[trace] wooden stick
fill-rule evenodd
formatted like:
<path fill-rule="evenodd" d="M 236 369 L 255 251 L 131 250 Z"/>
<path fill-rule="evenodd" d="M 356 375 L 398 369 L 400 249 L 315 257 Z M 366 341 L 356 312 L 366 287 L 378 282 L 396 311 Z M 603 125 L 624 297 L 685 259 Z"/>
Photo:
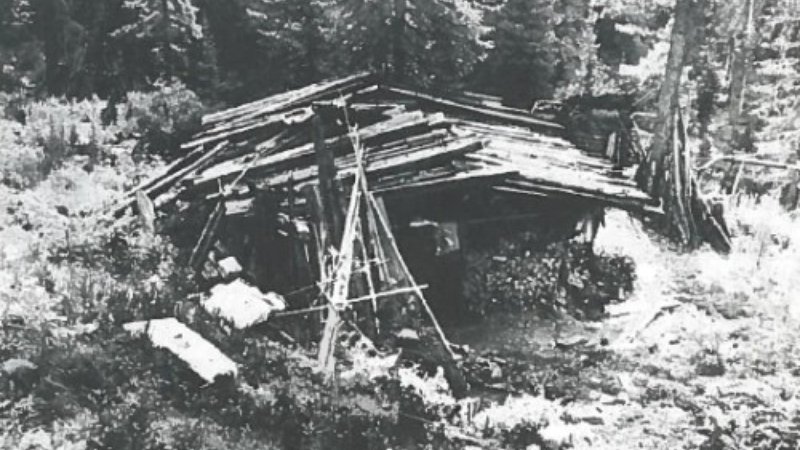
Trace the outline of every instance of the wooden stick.
<path fill-rule="evenodd" d="M 426 116 L 417 111 L 404 114 L 376 124 L 366 127 L 361 131 L 363 140 L 375 139 L 409 132 L 417 128 L 426 128 L 436 126 L 446 126 L 447 122 L 440 116 Z M 276 171 L 276 169 L 285 169 L 289 166 L 295 165 L 304 158 L 311 157 L 314 153 L 315 144 L 312 142 L 261 158 L 251 169 L 255 171 Z M 193 180 L 195 185 L 213 182 L 220 178 L 226 178 L 240 171 L 242 162 L 241 160 L 233 160 L 220 164 L 220 169 L 210 176 L 199 177 Z M 333 151 L 341 148 L 351 143 L 347 135 L 339 135 L 324 140 L 325 147 Z M 256 151 L 260 151 L 265 144 L 256 145 Z"/>
<path fill-rule="evenodd" d="M 224 214 L 225 204 L 224 200 L 219 200 L 209 217 L 193 250 L 189 260 L 189 265 L 193 268 L 197 269 L 204 260 L 205 254 L 213 243 L 213 238 Z"/>
<path fill-rule="evenodd" d="M 562 132 L 564 127 L 555 123 L 539 120 L 529 116 L 521 114 L 515 114 L 483 108 L 473 106 L 408 90 L 394 87 L 383 87 L 386 91 L 437 105 L 441 107 L 445 107 L 496 119 L 500 119 L 513 124 L 542 129 L 547 129 L 553 131 Z"/>
<path fill-rule="evenodd" d="M 427 289 L 429 285 L 420 285 L 411 287 L 399 288 L 382 292 L 375 292 L 375 293 L 346 300 L 340 304 L 348 305 L 365 301 L 382 300 L 392 296 L 408 293 L 416 293 L 418 289 Z M 318 306 L 295 310 L 275 313 L 271 317 L 282 317 L 298 315 L 329 309 L 327 304 Z"/>
<path fill-rule="evenodd" d="M 173 162 L 166 167 L 162 169 L 158 175 L 153 176 L 142 182 L 137 186 L 123 194 L 122 199 L 126 199 L 135 197 L 138 191 L 145 191 L 175 171 L 191 163 L 192 160 L 203 153 L 203 147 L 198 147 L 183 157 Z M 109 210 L 114 208 L 113 205 Z"/>
<path fill-rule="evenodd" d="M 388 218 L 385 217 L 374 196 L 370 193 L 368 197 L 373 209 L 377 215 L 378 223 L 383 227 L 392 248 L 392 252 L 396 257 L 400 266 L 403 270 L 406 276 L 429 317 L 441 341 L 451 358 L 455 357 L 450 345 L 449 341 L 430 307 L 425 299 L 421 289 L 415 281 L 402 256 L 388 224 Z"/>
<path fill-rule="evenodd" d="M 371 299 L 373 310 L 373 316 L 376 336 L 380 331 L 380 325 L 378 317 L 378 312 L 377 297 L 372 277 L 372 272 L 368 263 L 367 263 L 365 276 L 367 281 L 368 292 Z M 369 261 L 370 258 L 368 252 L 366 241 L 364 238 L 364 234 L 363 225 L 359 229 L 358 234 L 359 238 L 359 243 L 361 247 L 361 253 L 363 261 Z"/>
<path fill-rule="evenodd" d="M 161 179 L 143 191 L 147 195 L 153 200 L 165 190 L 179 181 L 193 171 L 201 169 L 205 164 L 209 162 L 218 154 L 226 148 L 229 142 L 225 141 L 220 143 L 215 147 L 192 163 L 180 170 L 172 174 Z M 110 212 L 115 216 L 121 215 L 135 200 L 135 197 L 126 199 L 120 204 L 116 205 Z"/>
<path fill-rule="evenodd" d="M 345 89 L 349 86 L 358 87 L 368 82 L 372 75 L 366 71 L 351 76 L 339 79 L 326 81 L 314 84 L 298 89 L 278 94 L 249 103 L 204 116 L 202 120 L 203 125 L 229 120 L 255 113 L 266 114 L 303 102 L 309 102 L 315 100 L 322 94 L 332 94 L 339 90 Z"/>

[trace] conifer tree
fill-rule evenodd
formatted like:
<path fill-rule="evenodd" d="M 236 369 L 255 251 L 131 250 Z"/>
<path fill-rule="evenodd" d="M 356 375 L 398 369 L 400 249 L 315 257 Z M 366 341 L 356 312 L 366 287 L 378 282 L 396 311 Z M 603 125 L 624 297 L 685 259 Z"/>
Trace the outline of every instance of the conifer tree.
<path fill-rule="evenodd" d="M 131 45 L 137 45 L 149 54 L 149 67 L 152 75 L 165 78 L 184 77 L 187 66 L 187 54 L 191 46 L 196 44 L 203 36 L 203 30 L 198 20 L 197 7 L 189 0 L 126 0 L 124 5 L 130 14 L 130 20 L 120 28 L 112 32 L 113 37 L 127 41 Z"/>

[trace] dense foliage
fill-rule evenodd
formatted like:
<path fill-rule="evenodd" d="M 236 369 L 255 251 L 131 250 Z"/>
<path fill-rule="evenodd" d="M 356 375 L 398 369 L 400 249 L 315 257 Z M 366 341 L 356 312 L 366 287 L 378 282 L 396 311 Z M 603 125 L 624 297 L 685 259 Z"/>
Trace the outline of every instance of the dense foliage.
<path fill-rule="evenodd" d="M 468 280 L 466 296 L 470 312 L 483 316 L 498 312 L 534 311 L 545 316 L 551 316 L 557 312 L 566 311 L 580 317 L 596 319 L 602 316 L 606 306 L 610 303 L 623 300 L 632 292 L 635 279 L 635 266 L 630 259 L 620 255 L 595 254 L 589 244 L 574 241 L 543 245 L 528 233 L 522 233 L 498 239 L 491 247 L 471 251 L 466 255 Z"/>
<path fill-rule="evenodd" d="M 6 57 L 0 88 L 81 97 L 96 94 L 117 101 L 129 90 L 149 87 L 157 80 L 179 79 L 208 100 L 234 102 L 358 70 L 374 70 L 405 84 L 443 90 L 467 87 L 499 94 L 510 104 L 527 108 L 534 99 L 551 97 L 560 87 L 586 87 L 593 69 L 603 73 L 605 63 L 596 56 L 594 27 L 598 16 L 588 1 L 515 0 L 499 1 L 457 0 L 233 0 L 111 0 L 99 4 L 84 0 L 4 0 L 0 20 L 0 50 Z M 616 40 L 612 22 L 611 36 L 603 41 Z"/>

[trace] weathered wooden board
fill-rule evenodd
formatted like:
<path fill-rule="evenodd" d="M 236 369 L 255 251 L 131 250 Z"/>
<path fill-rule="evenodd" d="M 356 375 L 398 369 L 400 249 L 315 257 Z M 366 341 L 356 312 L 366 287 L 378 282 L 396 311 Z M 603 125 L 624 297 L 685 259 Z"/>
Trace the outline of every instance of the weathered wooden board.
<path fill-rule="evenodd" d="M 303 102 L 313 102 L 321 94 L 342 92 L 347 87 L 366 85 L 372 74 L 362 72 L 348 77 L 316 83 L 297 89 L 285 92 L 218 112 L 205 115 L 201 120 L 204 126 L 223 121 L 273 113 L 293 106 Z"/>
<path fill-rule="evenodd" d="M 188 365 L 191 370 L 209 383 L 214 381 L 218 376 L 231 375 L 235 376 L 238 372 L 236 363 L 229 358 L 210 342 L 173 317 L 146 321 L 133 322 L 123 325 L 124 329 L 136 337 L 145 334 L 155 347 L 166 349 Z"/>

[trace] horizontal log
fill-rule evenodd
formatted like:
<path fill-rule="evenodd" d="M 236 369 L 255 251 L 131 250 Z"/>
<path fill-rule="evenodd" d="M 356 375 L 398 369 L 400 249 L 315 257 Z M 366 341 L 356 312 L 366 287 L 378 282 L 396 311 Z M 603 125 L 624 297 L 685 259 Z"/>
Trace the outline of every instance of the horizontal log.
<path fill-rule="evenodd" d="M 228 146 L 228 142 L 221 142 L 215 147 L 190 164 L 175 172 L 165 177 L 162 177 L 148 188 L 141 191 L 154 201 L 158 196 L 179 182 L 193 171 L 201 169 L 207 164 L 211 163 L 214 157 L 220 153 Z M 111 211 L 114 217 L 124 214 L 125 210 L 135 202 L 135 197 L 123 199 L 120 203 L 115 205 Z"/>
<path fill-rule="evenodd" d="M 481 161 L 491 165 L 508 165 L 519 169 L 522 177 L 537 181 L 547 181 L 575 187 L 589 191 L 597 191 L 609 195 L 615 195 L 625 197 L 638 198 L 644 201 L 650 197 L 638 188 L 632 180 L 614 178 L 600 171 L 591 170 L 586 167 L 564 165 L 544 157 L 531 157 L 516 155 L 512 153 L 500 154 L 488 148 L 477 153 L 468 155 L 470 159 Z"/>
<path fill-rule="evenodd" d="M 571 143 L 563 138 L 546 135 L 534 132 L 529 129 L 524 127 L 485 123 L 481 122 L 466 120 L 457 120 L 456 124 L 460 127 L 470 130 L 489 133 L 493 136 L 510 138 L 538 145 L 543 145 L 554 150 L 574 150 L 575 146 Z"/>
<path fill-rule="evenodd" d="M 432 146 L 426 149 L 415 149 L 402 152 L 390 152 L 386 155 L 370 155 L 365 163 L 365 170 L 373 190 L 380 191 L 383 184 L 396 183 L 397 179 L 392 179 L 385 182 L 378 178 L 389 172 L 417 173 L 421 170 L 426 170 L 431 167 L 435 167 L 438 161 L 449 161 L 461 154 L 476 151 L 484 144 L 481 140 L 474 138 L 461 138 L 444 145 Z M 265 177 L 257 183 L 259 189 L 291 187 L 297 191 L 303 187 L 317 182 L 316 174 L 317 170 L 316 166 L 309 166 L 299 170 L 291 170 Z M 354 158 L 348 158 L 340 157 L 335 164 L 339 168 L 336 179 L 345 182 L 355 175 L 356 169 Z M 238 197 L 231 201 L 235 204 L 236 214 L 245 214 L 251 203 L 251 197 L 246 198 Z M 498 175 L 501 171 L 493 171 L 485 170 L 484 176 Z M 501 172 L 508 174 L 515 172 L 507 169 Z M 218 198 L 218 193 L 208 198 Z M 468 179 L 469 175 L 465 174 L 463 178 Z"/>
<path fill-rule="evenodd" d="M 428 129 L 432 127 L 448 125 L 440 115 L 425 116 L 418 112 L 396 117 L 360 130 L 361 139 L 364 145 L 370 145 L 371 141 L 410 132 L 414 129 Z M 303 158 L 312 158 L 314 154 L 313 143 L 309 143 L 261 158 L 251 169 L 251 173 L 276 171 L 297 165 Z M 240 171 L 247 163 L 245 158 L 224 162 L 208 170 L 192 180 L 194 185 L 199 186 L 221 179 L 225 179 Z M 342 148 L 348 149 L 351 144 L 349 136 L 345 135 L 340 135 L 326 140 L 326 146 L 341 151 Z M 266 143 L 256 146 L 256 152 L 262 152 L 270 146 Z"/>
<path fill-rule="evenodd" d="M 427 189 L 447 188 L 456 186 L 462 187 L 466 184 L 478 183 L 483 184 L 489 184 L 503 180 L 507 177 L 518 174 L 516 170 L 509 168 L 484 168 L 465 172 L 460 172 L 447 176 L 439 176 L 428 179 L 404 180 L 393 183 L 380 183 L 371 191 L 376 194 L 389 194 Z"/>
<path fill-rule="evenodd" d="M 163 169 L 156 175 L 148 178 L 135 187 L 127 191 L 112 205 L 103 210 L 101 214 L 107 214 L 114 210 L 120 205 L 124 203 L 132 204 L 136 196 L 137 192 L 147 190 L 176 171 L 190 164 L 204 153 L 204 149 L 198 148 L 183 157 L 176 160 Z"/>
<path fill-rule="evenodd" d="M 643 211 L 647 209 L 648 205 L 652 205 L 652 201 L 649 198 L 645 199 L 608 194 L 599 190 L 587 189 L 578 186 L 566 185 L 550 181 L 532 180 L 512 180 L 506 180 L 505 186 L 506 186 L 522 191 L 529 191 L 537 195 L 544 195 L 548 196 L 557 195 L 563 195 L 594 200 L 613 206 L 628 210 Z"/>
<path fill-rule="evenodd" d="M 367 176 L 373 178 L 380 175 L 401 170 L 421 170 L 430 166 L 436 161 L 448 161 L 457 155 L 477 151 L 485 144 L 481 140 L 474 138 L 462 138 L 442 145 L 433 145 L 426 148 L 418 148 L 408 149 L 402 152 L 390 151 L 383 154 L 373 154 L 368 150 L 364 165 Z M 265 178 L 259 183 L 259 187 L 276 187 L 283 186 L 292 182 L 296 189 L 315 182 L 317 171 L 317 166 L 309 166 L 299 170 L 288 171 Z M 355 159 L 351 154 L 346 157 L 341 157 L 336 160 L 336 165 L 338 169 L 337 179 L 344 180 L 354 176 L 356 171 Z"/>
<path fill-rule="evenodd" d="M 255 111 L 260 111 L 268 113 L 273 112 L 292 104 L 303 101 L 323 93 L 335 92 L 343 88 L 366 84 L 373 76 L 367 72 L 363 72 L 354 75 L 334 80 L 325 81 L 275 95 L 221 111 L 205 115 L 202 119 L 203 126 L 214 123 L 242 116 Z"/>
<path fill-rule="evenodd" d="M 473 114 L 513 124 L 551 132 L 559 133 L 563 132 L 564 127 L 555 123 L 539 120 L 532 117 L 520 114 L 515 114 L 474 106 L 405 89 L 393 87 L 382 86 L 383 90 L 437 106 L 441 108 L 459 111 L 466 113 Z"/>
<path fill-rule="evenodd" d="M 181 145 L 182 148 L 192 148 L 209 144 L 223 139 L 230 140 L 237 137 L 254 130 L 265 128 L 272 126 L 286 126 L 306 122 L 313 114 L 311 107 L 304 107 L 291 110 L 281 114 L 276 114 L 263 119 L 245 124 L 224 124 L 217 128 L 206 130 L 198 134 L 189 141 Z"/>

